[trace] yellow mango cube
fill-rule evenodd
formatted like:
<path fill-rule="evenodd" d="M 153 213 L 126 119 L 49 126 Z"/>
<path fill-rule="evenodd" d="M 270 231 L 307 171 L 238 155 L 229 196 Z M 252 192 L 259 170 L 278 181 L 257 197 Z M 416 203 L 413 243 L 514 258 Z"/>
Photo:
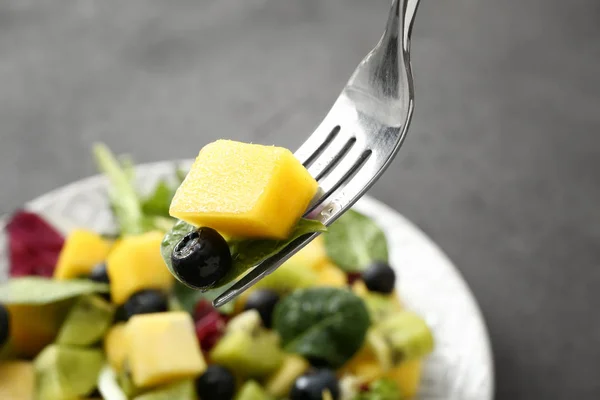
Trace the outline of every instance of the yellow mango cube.
<path fill-rule="evenodd" d="M 133 381 L 136 387 L 144 388 L 175 381 L 181 379 L 193 378 L 204 372 L 206 368 L 206 363 L 204 359 L 195 334 L 194 326 L 191 316 L 185 312 L 165 312 L 167 313 L 142 314 L 132 317 L 127 324 L 126 331 L 127 350 L 126 357 Z"/>
<path fill-rule="evenodd" d="M 7 400 L 34 400 L 35 378 L 34 367 L 32 362 L 20 361 L 9 361 L 0 363 L 0 399 Z"/>
<path fill-rule="evenodd" d="M 69 234 L 61 251 L 54 274 L 54 278 L 59 279 L 71 279 L 89 275 L 92 269 L 99 263 L 104 262 L 111 248 L 111 243 L 103 238 L 99 235 L 93 232 L 81 229 L 77 229 Z"/>
<path fill-rule="evenodd" d="M 200 152 L 190 171 L 173 198 L 170 208 L 170 215 L 197 226 L 208 226 L 224 234 L 236 237 L 285 239 L 307 208 L 318 188 L 318 184 L 315 180 L 289 150 L 279 147 L 257 145 L 225 140 L 219 140 L 204 147 Z"/>
<path fill-rule="evenodd" d="M 156 231 L 139 235 L 129 236 L 122 239 L 109 254 L 107 260 L 107 272 L 109 276 L 112 301 L 117 304 L 123 304 L 135 292 L 146 289 L 169 290 L 173 283 L 173 278 L 162 258 L 160 251 L 160 245 L 164 235 L 160 232 Z"/>
<path fill-rule="evenodd" d="M 104 339 L 104 349 L 106 356 L 108 362 L 114 370 L 119 371 L 122 369 L 126 356 L 127 349 L 128 347 L 126 331 L 126 324 L 120 323 L 121 324 L 114 325 L 108 332 Z"/>
<path fill-rule="evenodd" d="M 404 362 L 386 373 L 386 377 L 395 381 L 400 389 L 402 395 L 407 398 L 411 398 L 417 394 L 419 387 L 421 378 L 422 366 L 422 361 L 418 359 Z"/>
<path fill-rule="evenodd" d="M 281 398 L 287 395 L 289 392 L 296 379 L 309 369 L 310 365 L 308 361 L 302 357 L 292 354 L 287 354 L 282 364 L 277 371 L 270 375 L 266 380 L 264 386 L 266 392 L 270 395 L 276 398 Z"/>
<path fill-rule="evenodd" d="M 318 280 L 316 284 L 317 286 L 334 287 L 347 287 L 347 278 L 345 272 L 332 263 L 325 263 L 318 272 Z"/>
<path fill-rule="evenodd" d="M 292 264 L 298 267 L 302 267 L 309 268 L 317 272 L 318 272 L 331 262 L 329 260 L 326 251 L 322 234 L 316 238 L 289 259 L 286 263 Z"/>
<path fill-rule="evenodd" d="M 385 372 L 374 354 L 368 346 L 363 346 L 338 372 L 338 376 L 351 375 L 357 377 L 361 383 L 369 383 L 382 377 Z"/>

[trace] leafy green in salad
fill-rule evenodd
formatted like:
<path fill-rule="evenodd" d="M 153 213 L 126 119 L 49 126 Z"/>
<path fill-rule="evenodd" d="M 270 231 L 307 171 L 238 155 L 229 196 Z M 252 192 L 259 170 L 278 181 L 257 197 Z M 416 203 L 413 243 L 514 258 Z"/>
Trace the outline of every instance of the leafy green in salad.
<path fill-rule="evenodd" d="M 159 181 L 154 190 L 151 194 L 143 199 L 141 204 L 142 210 L 146 215 L 149 215 L 165 217 L 169 217 L 169 208 L 171 200 L 174 194 L 174 190 L 165 179 Z"/>
<path fill-rule="evenodd" d="M 166 180 L 161 180 L 148 196 L 142 196 L 136 189 L 134 182 L 135 175 L 132 161 L 126 157 L 116 158 L 104 144 L 96 144 L 93 149 L 94 154 L 98 168 L 109 180 L 108 196 L 118 227 L 118 236 L 139 234 L 156 229 L 165 231 L 170 229 L 175 221 L 168 213 L 169 204 L 177 186 L 170 186 Z M 182 173 L 178 168 L 175 173 L 180 180 Z"/>
<path fill-rule="evenodd" d="M 364 270 L 372 261 L 388 261 L 388 251 L 386 238 L 384 233 L 372 219 L 354 210 L 348 210 L 334 223 L 328 229 L 328 233 L 325 237 L 325 245 L 328 257 L 341 268 L 348 272 L 355 272 Z"/>
<path fill-rule="evenodd" d="M 214 287 L 221 287 L 231 282 L 264 260 L 278 253 L 295 240 L 307 234 L 325 231 L 325 227 L 321 222 L 313 220 L 301 219 L 296 225 L 291 235 L 285 240 L 252 239 L 240 240 L 233 240 L 229 242 L 229 246 L 233 263 L 231 269 Z M 173 268 L 171 260 L 171 255 L 175 246 L 189 233 L 197 229 L 196 227 L 183 221 L 178 221 L 169 232 L 167 232 L 161 246 L 161 252 L 164 260 L 173 274 Z"/>
<path fill-rule="evenodd" d="M 32 276 L 27 277 L 13 278 L 0 286 L 0 303 L 7 304 L 30 305 L 39 305 L 48 304 L 76 297 L 82 295 L 98 293 L 108 293 L 110 287 L 106 284 L 98 283 L 86 279 L 68 280 L 58 280 Z"/>
<path fill-rule="evenodd" d="M 132 183 L 132 174 L 129 161 L 124 165 L 118 161 L 106 146 L 99 144 L 93 147 L 94 155 L 99 168 L 109 180 L 110 186 L 108 193 L 112 208 L 119 227 L 120 233 L 124 235 L 131 234 L 138 234 L 144 232 L 144 220 L 142 211 L 138 196 Z"/>
<path fill-rule="evenodd" d="M 317 287 L 296 291 L 283 299 L 275 308 L 273 320 L 274 329 L 280 334 L 284 348 L 288 351 L 299 354 L 309 359 L 324 361 L 332 367 L 337 368 L 341 366 L 353 356 L 363 344 L 370 323 L 368 311 L 363 301 L 349 290 L 329 287 Z"/>

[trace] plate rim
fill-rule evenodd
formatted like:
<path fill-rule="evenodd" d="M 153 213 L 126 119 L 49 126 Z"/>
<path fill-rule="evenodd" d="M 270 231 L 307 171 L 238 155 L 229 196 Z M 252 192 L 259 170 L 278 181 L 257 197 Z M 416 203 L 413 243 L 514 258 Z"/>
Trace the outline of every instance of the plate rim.
<path fill-rule="evenodd" d="M 483 356 L 488 373 L 485 398 L 476 400 L 492 400 L 495 392 L 495 366 L 491 343 L 491 339 L 484 315 L 474 294 L 458 268 L 438 244 L 414 223 L 398 211 L 383 202 L 368 195 L 366 195 L 357 202 L 356 207 L 360 210 L 376 210 L 375 212 L 391 215 L 395 218 L 402 221 L 412 234 L 418 236 L 418 240 L 434 250 L 455 278 L 457 284 L 459 284 L 465 300 L 471 305 L 474 322 L 481 333 Z M 105 186 L 108 180 L 103 174 L 97 174 L 79 179 L 46 192 L 25 203 L 23 207 L 30 210 L 42 212 L 52 202 L 54 198 L 67 192 L 84 192 L 95 186 Z M 193 159 L 182 159 L 178 160 L 168 160 L 139 164 L 135 165 L 136 175 L 139 179 L 139 174 L 156 175 L 156 171 L 166 171 L 178 167 L 183 167 L 191 165 Z"/>

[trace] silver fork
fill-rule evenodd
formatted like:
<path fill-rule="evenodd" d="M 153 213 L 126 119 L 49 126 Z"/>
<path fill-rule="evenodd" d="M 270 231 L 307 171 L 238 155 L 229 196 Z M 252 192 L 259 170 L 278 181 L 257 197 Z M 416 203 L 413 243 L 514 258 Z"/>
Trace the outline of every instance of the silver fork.
<path fill-rule="evenodd" d="M 419 0 L 393 0 L 385 31 L 376 47 L 361 61 L 326 117 L 303 145 L 296 151 L 295 155 L 319 183 L 320 188 L 304 217 L 320 220 L 324 225 L 329 226 L 356 202 L 372 185 L 384 171 L 397 153 L 405 138 L 413 112 L 413 83 L 409 56 L 411 31 Z M 299 238 L 288 245 L 284 250 L 262 262 L 213 301 L 216 307 L 226 304 L 276 269 L 318 235 L 314 233 Z"/>

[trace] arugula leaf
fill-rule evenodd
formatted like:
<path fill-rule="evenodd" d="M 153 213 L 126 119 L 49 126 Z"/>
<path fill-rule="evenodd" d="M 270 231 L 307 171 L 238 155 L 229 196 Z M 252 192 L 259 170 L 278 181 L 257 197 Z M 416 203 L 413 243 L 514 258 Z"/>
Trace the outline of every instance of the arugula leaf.
<path fill-rule="evenodd" d="M 169 209 L 172 198 L 174 194 L 174 190 L 169 185 L 166 180 L 163 179 L 158 182 L 153 192 L 143 200 L 141 204 L 142 210 L 146 215 L 152 215 L 156 216 L 169 217 Z"/>
<path fill-rule="evenodd" d="M 166 180 L 160 180 L 150 195 L 142 199 L 137 192 L 134 184 L 135 172 L 135 166 L 130 157 L 126 156 L 115 157 L 105 144 L 96 144 L 93 150 L 99 170 L 106 175 L 110 183 L 108 192 L 111 208 L 117 221 L 119 235 L 138 234 L 156 229 L 164 231 L 170 230 L 176 220 L 169 215 L 169 207 L 176 188 L 171 188 Z M 177 168 L 176 175 L 181 174 Z"/>
<path fill-rule="evenodd" d="M 356 353 L 362 346 L 370 323 L 368 311 L 362 300 L 350 291 L 346 289 L 323 287 L 298 290 L 286 297 L 278 303 L 274 311 L 273 322 L 274 329 L 278 332 L 281 337 L 283 346 L 287 351 L 297 353 L 309 359 L 317 359 L 327 362 L 331 367 L 336 368 L 340 367 Z"/>
<path fill-rule="evenodd" d="M 128 155 L 119 155 L 118 159 L 123 170 L 129 181 L 130 182 L 134 182 L 135 178 L 135 164 L 132 158 Z"/>
<path fill-rule="evenodd" d="M 261 262 L 282 250 L 293 241 L 304 235 L 315 232 L 322 232 L 326 230 L 325 226 L 318 221 L 301 219 L 295 227 L 291 235 L 287 239 L 283 240 L 252 239 L 246 240 L 233 241 L 229 243 L 233 261 L 232 269 L 215 285 L 215 289 L 221 287 L 231 282 L 244 273 Z M 182 240 L 184 236 L 198 228 L 183 221 L 178 221 L 173 227 L 165 236 L 161 245 L 161 254 L 170 271 L 173 273 L 173 269 L 171 261 L 171 254 L 177 243 Z"/>
<path fill-rule="evenodd" d="M 126 162 L 125 169 L 107 147 L 103 144 L 96 144 L 93 148 L 93 152 L 99 169 L 109 180 L 110 184 L 109 191 L 109 196 L 112 208 L 119 227 L 121 235 L 136 234 L 144 233 L 143 211 L 137 194 L 132 182 L 132 165 L 130 161 Z"/>
<path fill-rule="evenodd" d="M 360 394 L 356 396 L 353 400 L 399 400 L 404 399 L 397 384 L 393 380 L 384 378 L 372 382 L 369 386 L 368 391 Z"/>
<path fill-rule="evenodd" d="M 199 301 L 204 299 L 212 303 L 224 289 L 222 290 L 211 290 L 204 292 L 192 289 L 177 281 L 176 281 L 174 286 L 173 293 L 182 308 L 189 313 L 193 313 L 194 308 Z M 231 314 L 234 310 L 234 302 L 230 302 L 219 308 L 219 312 L 223 314 Z M 230 287 L 233 283 L 226 285 Z"/>
<path fill-rule="evenodd" d="M 324 237 L 324 241 L 327 254 L 332 261 L 342 269 L 348 272 L 358 272 L 364 270 L 372 261 L 388 261 L 388 251 L 386 238 L 384 232 L 368 217 L 353 210 L 349 210 L 328 228 L 328 232 Z"/>
<path fill-rule="evenodd" d="M 147 231 L 158 230 L 164 232 L 170 231 L 176 222 L 176 219 L 159 216 L 148 216 L 144 215 L 143 222 L 144 230 Z"/>
<path fill-rule="evenodd" d="M 108 293 L 109 289 L 109 285 L 101 283 L 97 283 L 86 279 L 70 280 L 57 280 L 31 276 L 11 279 L 4 284 L 0 286 L 0 303 L 9 304 L 32 305 L 40 305 L 52 303 L 86 294 L 99 293 Z"/>

